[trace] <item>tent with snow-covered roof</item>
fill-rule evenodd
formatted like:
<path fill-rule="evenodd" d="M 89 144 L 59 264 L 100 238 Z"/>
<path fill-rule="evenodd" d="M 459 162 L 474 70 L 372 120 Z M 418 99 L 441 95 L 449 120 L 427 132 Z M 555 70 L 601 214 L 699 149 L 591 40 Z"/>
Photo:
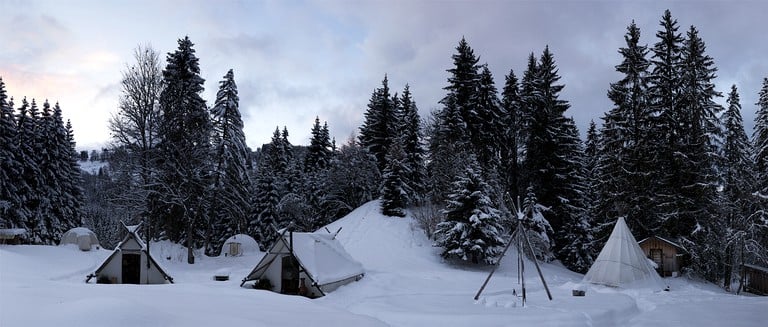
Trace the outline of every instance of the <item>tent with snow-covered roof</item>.
<path fill-rule="evenodd" d="M 623 217 L 619 217 L 608 240 L 595 261 L 585 276 L 583 280 L 590 283 L 623 288 L 646 287 L 661 289 L 665 288 L 663 282 L 648 258 L 644 254 L 628 227 Z"/>
<path fill-rule="evenodd" d="M 95 276 L 98 283 L 125 284 L 156 284 L 173 283 L 173 279 L 165 271 L 154 259 L 150 254 L 147 246 L 138 234 L 141 224 L 133 226 L 127 226 L 123 224 L 126 231 L 126 235 L 107 259 L 99 266 L 95 272 L 87 276 L 86 283 Z"/>
<path fill-rule="evenodd" d="M 254 253 L 261 251 L 260 250 L 258 242 L 250 236 L 245 234 L 237 234 L 228 238 L 224 243 L 220 255 L 227 256 L 242 256 L 243 254 Z"/>
<path fill-rule="evenodd" d="M 341 286 L 360 279 L 364 276 L 364 270 L 362 265 L 350 256 L 336 238 L 336 233 L 326 233 L 320 232 L 310 233 L 284 232 L 278 240 L 251 272 L 243 279 L 241 286 L 249 281 L 256 281 L 255 287 L 266 289 L 285 294 L 301 295 L 313 298 L 325 295 Z"/>
<path fill-rule="evenodd" d="M 77 245 L 81 251 L 89 251 L 93 248 L 99 249 L 100 247 L 98 239 L 95 233 L 89 229 L 84 227 L 76 227 L 69 230 L 62 235 L 60 242 L 60 246 L 71 244 Z"/>

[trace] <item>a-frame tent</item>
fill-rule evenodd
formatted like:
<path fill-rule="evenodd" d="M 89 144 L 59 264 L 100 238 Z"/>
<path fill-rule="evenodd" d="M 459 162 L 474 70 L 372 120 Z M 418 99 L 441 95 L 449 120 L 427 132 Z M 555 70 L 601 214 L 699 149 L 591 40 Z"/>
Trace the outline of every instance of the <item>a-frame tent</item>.
<path fill-rule="evenodd" d="M 138 234 L 141 224 L 133 226 L 127 226 L 123 224 L 126 231 L 126 235 L 107 259 L 99 266 L 95 272 L 87 276 L 86 283 L 95 277 L 98 283 L 125 284 L 158 284 L 173 283 L 173 278 L 169 276 L 166 272 L 154 259 L 150 254 L 146 245 Z"/>
<path fill-rule="evenodd" d="M 349 255 L 337 239 L 335 234 L 318 232 L 312 233 L 284 232 L 278 240 L 256 266 L 243 280 L 241 286 L 250 281 L 256 281 L 255 287 L 267 289 L 284 294 L 304 295 L 311 298 L 323 296 L 341 286 L 360 279 L 364 276 L 363 266 Z"/>
<path fill-rule="evenodd" d="M 608 240 L 582 281 L 614 287 L 630 288 L 637 287 L 648 287 L 658 289 L 664 289 L 664 283 L 638 244 L 628 227 L 623 217 L 619 217 Z"/>

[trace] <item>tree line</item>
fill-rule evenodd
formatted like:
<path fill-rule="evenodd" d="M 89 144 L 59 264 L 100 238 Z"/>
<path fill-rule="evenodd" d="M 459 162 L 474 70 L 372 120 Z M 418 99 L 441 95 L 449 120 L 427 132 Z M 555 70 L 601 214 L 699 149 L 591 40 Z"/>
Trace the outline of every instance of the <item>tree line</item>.
<path fill-rule="evenodd" d="M 388 76 L 373 90 L 359 134 L 338 147 L 326 124 L 316 117 L 309 146 L 292 145 L 286 128 L 275 127 L 271 142 L 252 152 L 246 145 L 233 70 L 225 72 L 211 107 L 201 96 L 204 82 L 190 38 L 179 39 L 178 49 L 167 54 L 164 68 L 158 53 L 150 47 L 136 48 L 135 63 L 124 69 L 118 111 L 109 121 L 113 144 L 109 152 L 109 167 L 96 176 L 86 176 L 86 221 L 106 230 L 116 229 L 116 220 L 146 220 L 150 237 L 184 244 L 190 249 L 188 260 L 194 262 L 193 248 L 204 248 L 208 255 L 217 255 L 225 238 L 237 232 L 252 235 L 265 250 L 275 241 L 279 228 L 313 231 L 373 199 L 381 199 L 382 214 L 399 218 L 411 212 L 447 258 L 478 263 L 494 263 L 500 256 L 507 233 L 519 223 L 526 224 L 540 260 L 559 260 L 572 271 L 584 272 L 589 268 L 618 218 L 624 217 L 638 240 L 655 234 L 679 243 L 690 254 L 689 272 L 729 286 L 742 262 L 768 264 L 768 213 L 768 78 L 763 81 L 753 135 L 749 138 L 744 131 L 738 89 L 732 86 L 724 108 L 714 101 L 723 95 L 714 88 L 717 69 L 694 25 L 683 36 L 668 10 L 662 16 L 653 46 L 643 45 L 639 29 L 632 21 L 624 36 L 626 45 L 618 49 L 622 59 L 615 67 L 622 77 L 608 86 L 607 96 L 614 104 L 601 118 L 602 124 L 591 123 L 583 142 L 573 119 L 566 114 L 571 105 L 559 95 L 563 88 L 553 52 L 546 46 L 539 55 L 531 53 L 520 79 L 511 69 L 498 90 L 489 66 L 482 63 L 465 38 L 455 48 L 441 107 L 422 120 L 408 84 L 399 94 L 390 90 Z M 520 211 L 528 218 L 518 222 Z"/>
<path fill-rule="evenodd" d="M 26 230 L 25 238 L 30 242 L 38 244 L 57 244 L 64 231 L 82 224 L 84 197 L 80 170 L 77 160 L 73 131 L 70 121 L 64 121 L 59 103 L 52 105 L 46 100 L 40 108 L 34 98 L 29 102 L 25 96 L 16 109 L 13 97 L 8 96 L 2 77 L 0 78 L 0 228 L 21 228 Z"/>

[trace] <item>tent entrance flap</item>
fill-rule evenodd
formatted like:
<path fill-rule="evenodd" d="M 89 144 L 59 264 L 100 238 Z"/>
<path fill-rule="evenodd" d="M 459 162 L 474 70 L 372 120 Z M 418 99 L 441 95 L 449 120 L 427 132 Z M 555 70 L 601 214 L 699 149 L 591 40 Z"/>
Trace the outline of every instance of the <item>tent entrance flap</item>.
<path fill-rule="evenodd" d="M 141 266 L 140 264 L 141 260 L 141 254 L 122 253 L 122 284 L 140 284 Z"/>
<path fill-rule="evenodd" d="M 299 264 L 295 257 L 291 255 L 282 256 L 281 286 L 281 293 L 286 294 L 298 294 L 299 288 L 299 277 L 300 273 L 299 268 Z"/>

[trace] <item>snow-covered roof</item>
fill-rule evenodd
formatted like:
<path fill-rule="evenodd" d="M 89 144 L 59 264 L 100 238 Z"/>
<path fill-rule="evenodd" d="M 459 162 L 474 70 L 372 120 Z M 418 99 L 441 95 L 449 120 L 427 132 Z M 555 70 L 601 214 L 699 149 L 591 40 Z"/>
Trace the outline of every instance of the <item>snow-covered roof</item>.
<path fill-rule="evenodd" d="M 653 268 L 626 224 L 624 218 L 620 216 L 608 240 L 590 269 L 584 277 L 585 282 L 616 287 L 651 287 L 660 289 L 665 286 L 658 274 Z"/>
<path fill-rule="evenodd" d="M 768 268 L 751 264 L 744 264 L 745 267 L 748 267 L 757 270 L 767 273 L 768 273 Z"/>
<path fill-rule="evenodd" d="M 95 233 L 89 229 L 84 227 L 75 227 L 64 233 L 67 234 L 73 234 L 76 236 L 89 236 Z"/>
<path fill-rule="evenodd" d="M 271 264 L 280 260 L 275 260 L 278 255 L 290 254 L 290 247 L 293 246 L 293 254 L 313 282 L 320 286 L 359 276 L 365 273 L 363 265 L 350 256 L 333 234 L 323 232 L 307 233 L 294 232 L 285 234 L 268 252 L 261 260 L 243 282 L 260 278 Z"/>
<path fill-rule="evenodd" d="M 2 228 L 4 229 L 0 229 L 0 236 L 15 236 L 22 235 L 26 233 L 26 229 L 20 228 Z"/>
<path fill-rule="evenodd" d="M 650 239 L 654 238 L 658 239 L 675 247 L 678 249 L 682 250 L 687 252 L 687 250 L 679 244 L 677 243 L 662 237 L 658 236 L 650 236 L 639 241 L 638 244 L 641 244 Z"/>
<path fill-rule="evenodd" d="M 320 232 L 316 233 L 293 233 L 293 250 L 295 255 L 307 272 L 317 284 L 322 285 L 342 280 L 364 274 L 363 266 L 349 255 L 340 243 L 335 239 L 333 234 Z"/>

